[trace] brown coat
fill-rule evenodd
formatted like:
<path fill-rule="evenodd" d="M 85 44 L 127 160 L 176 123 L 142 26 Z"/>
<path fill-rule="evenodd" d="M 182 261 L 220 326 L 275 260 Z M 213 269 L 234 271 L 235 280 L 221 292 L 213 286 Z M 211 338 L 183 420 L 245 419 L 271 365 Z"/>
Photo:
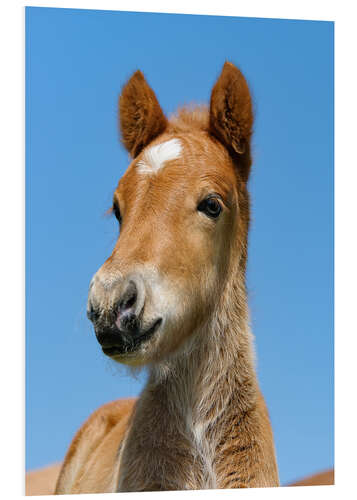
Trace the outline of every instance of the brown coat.
<path fill-rule="evenodd" d="M 93 414 L 76 435 L 67 453 L 55 493 L 77 493 L 279 486 L 279 481 L 272 432 L 267 410 L 257 382 L 254 363 L 253 337 L 250 330 L 245 281 L 249 219 L 249 199 L 247 184 L 251 165 L 250 142 L 253 121 L 252 104 L 248 86 L 241 72 L 232 63 L 226 63 L 213 89 L 209 109 L 183 110 L 170 120 L 166 119 L 153 92 L 140 72 L 136 72 L 125 86 L 119 100 L 122 139 L 133 160 L 114 193 L 113 210 L 121 224 L 120 235 L 111 255 L 95 275 L 90 286 L 88 310 L 104 352 L 116 360 L 135 367 L 148 366 L 149 379 L 137 402 L 125 401 L 111 403 Z M 129 310 L 137 332 L 135 342 L 126 329 L 123 310 Z"/>

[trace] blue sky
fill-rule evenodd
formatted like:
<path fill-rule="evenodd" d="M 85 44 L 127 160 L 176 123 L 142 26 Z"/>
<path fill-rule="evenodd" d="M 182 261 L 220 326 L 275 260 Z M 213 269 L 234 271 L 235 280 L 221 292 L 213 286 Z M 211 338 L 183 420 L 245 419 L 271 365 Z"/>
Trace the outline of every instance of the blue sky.
<path fill-rule="evenodd" d="M 226 59 L 240 66 L 250 84 L 255 105 L 254 162 L 251 175 L 252 223 L 249 244 L 248 285 L 253 330 L 256 340 L 258 377 L 271 414 L 282 484 L 333 465 L 334 442 L 333 417 L 333 133 L 333 23 L 325 22 L 173 15 L 38 8 L 26 8 L 26 469 L 32 469 L 62 459 L 76 429 L 97 406 L 113 399 L 139 394 L 146 375 L 134 379 L 102 354 L 85 313 L 88 285 L 92 275 L 110 254 L 117 236 L 117 223 L 103 214 L 111 204 L 113 190 L 128 165 L 128 156 L 118 142 L 116 99 L 125 80 L 137 69 L 142 69 L 167 115 L 183 104 L 208 102 L 213 85 Z"/>

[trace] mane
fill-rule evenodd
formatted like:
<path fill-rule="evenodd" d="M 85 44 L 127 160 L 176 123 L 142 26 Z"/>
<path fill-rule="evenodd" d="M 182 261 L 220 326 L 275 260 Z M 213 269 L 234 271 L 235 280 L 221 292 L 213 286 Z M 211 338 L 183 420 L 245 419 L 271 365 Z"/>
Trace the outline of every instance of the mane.
<path fill-rule="evenodd" d="M 209 125 L 209 111 L 207 105 L 196 105 L 192 104 L 184 107 L 179 108 L 175 113 L 170 116 L 169 121 L 171 128 L 174 133 L 187 132 L 192 131 L 192 129 L 202 131 L 208 131 Z"/>

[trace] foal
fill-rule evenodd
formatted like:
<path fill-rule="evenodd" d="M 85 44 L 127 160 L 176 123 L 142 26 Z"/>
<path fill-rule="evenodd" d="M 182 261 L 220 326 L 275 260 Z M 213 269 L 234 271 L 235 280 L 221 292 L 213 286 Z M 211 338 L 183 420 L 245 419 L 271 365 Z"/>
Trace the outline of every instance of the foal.
<path fill-rule="evenodd" d="M 212 91 L 209 109 L 182 110 L 168 122 L 155 96 L 139 70 L 135 73 L 124 87 L 119 100 L 120 122 L 123 143 L 133 159 L 114 194 L 113 211 L 120 225 L 120 235 L 112 254 L 95 275 L 90 284 L 88 312 L 103 352 L 115 360 L 133 366 L 148 366 L 148 382 L 138 400 L 119 400 L 97 410 L 77 433 L 68 451 L 57 485 L 56 493 L 79 493 L 279 486 L 279 481 L 270 421 L 256 378 L 245 283 L 249 205 L 247 185 L 251 163 L 250 146 L 253 119 L 250 93 L 243 75 L 233 64 L 226 62 Z"/>

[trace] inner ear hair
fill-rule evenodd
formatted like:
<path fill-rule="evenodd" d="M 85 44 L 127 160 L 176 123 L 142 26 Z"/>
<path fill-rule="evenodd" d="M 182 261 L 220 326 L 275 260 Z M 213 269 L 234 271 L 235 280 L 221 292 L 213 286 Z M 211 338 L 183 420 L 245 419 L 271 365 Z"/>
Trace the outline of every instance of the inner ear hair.
<path fill-rule="evenodd" d="M 226 62 L 219 77 L 212 90 L 210 104 L 210 133 L 218 139 L 228 150 L 240 168 L 240 173 L 243 179 L 247 180 L 249 175 L 250 159 L 250 140 L 252 132 L 253 119 L 252 104 L 251 97 L 248 85 L 242 73 L 236 66 L 229 62 Z"/>
<path fill-rule="evenodd" d="M 125 147 L 132 157 L 134 158 L 153 140 L 159 135 L 164 132 L 167 126 L 167 120 L 162 110 L 154 92 L 146 81 L 142 72 L 138 70 L 132 76 L 123 88 L 119 100 L 119 125 L 122 141 Z"/>

